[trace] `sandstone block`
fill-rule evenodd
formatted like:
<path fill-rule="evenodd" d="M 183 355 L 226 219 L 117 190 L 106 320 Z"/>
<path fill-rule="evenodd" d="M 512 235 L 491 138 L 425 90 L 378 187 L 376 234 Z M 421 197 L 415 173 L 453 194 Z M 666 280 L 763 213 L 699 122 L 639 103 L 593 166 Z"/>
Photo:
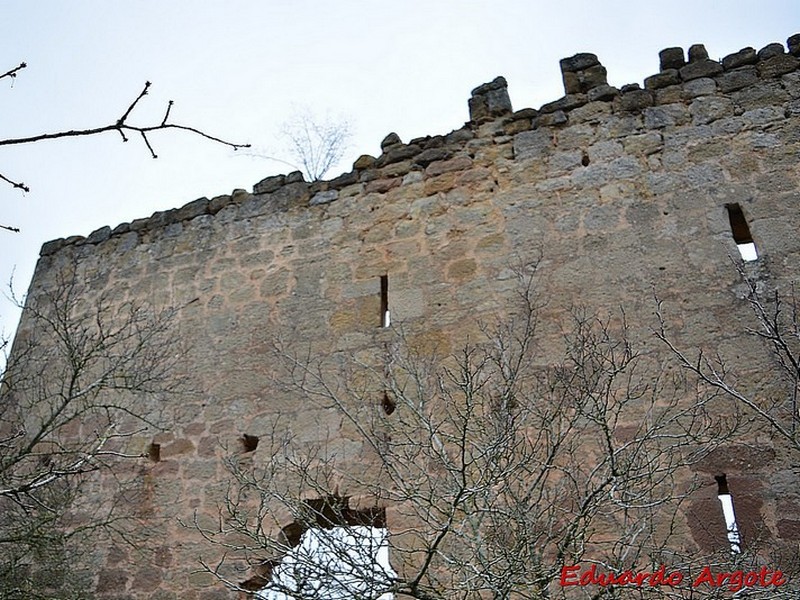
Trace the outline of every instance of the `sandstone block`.
<path fill-rule="evenodd" d="M 512 106 L 508 93 L 506 80 L 502 77 L 497 77 L 491 82 L 482 85 L 474 89 L 468 103 L 469 107 L 470 119 L 475 122 L 480 122 L 508 114 L 512 113 Z"/>
<path fill-rule="evenodd" d="M 743 66 L 756 64 L 758 60 L 756 51 L 752 47 L 748 47 L 727 56 L 722 59 L 722 65 L 725 70 L 732 70 Z"/>
<path fill-rule="evenodd" d="M 645 89 L 652 90 L 659 89 L 680 83 L 681 80 L 678 69 L 665 69 L 659 73 L 646 78 L 644 82 Z"/>
<path fill-rule="evenodd" d="M 772 78 L 789 73 L 797 69 L 800 64 L 800 59 L 789 54 L 781 54 L 772 56 L 758 63 L 757 68 L 759 75 L 763 78 Z"/>
<path fill-rule="evenodd" d="M 339 192 L 336 190 L 328 190 L 326 191 L 320 192 L 315 195 L 310 199 L 309 204 L 311 206 L 313 206 L 330 203 L 338 198 Z"/>
<path fill-rule="evenodd" d="M 686 64 L 683 48 L 677 47 L 671 47 L 660 51 L 659 55 L 660 63 L 660 71 L 664 71 L 673 69 L 678 70 Z"/>
<path fill-rule="evenodd" d="M 534 158 L 538 159 L 542 158 L 552 150 L 553 146 L 553 142 L 551 134 L 547 131 L 542 129 L 535 130 L 524 132 L 514 136 L 513 142 L 514 154 L 515 158 L 520 160 Z"/>
<path fill-rule="evenodd" d="M 691 63 L 708 60 L 709 56 L 707 50 L 703 44 L 695 44 L 689 47 L 688 54 L 689 63 Z"/>
<path fill-rule="evenodd" d="M 757 56 L 759 61 L 763 61 L 773 57 L 783 55 L 785 51 L 783 45 L 779 43 L 772 43 L 762 48 L 758 51 Z"/>
<path fill-rule="evenodd" d="M 402 143 L 401 138 L 395 133 L 391 131 L 381 142 L 381 148 L 383 152 L 390 147 Z"/>
<path fill-rule="evenodd" d="M 686 81 L 703 77 L 712 77 L 722 72 L 723 68 L 720 63 L 708 59 L 704 60 L 699 60 L 695 62 L 691 62 L 679 70 L 681 78 Z"/>
<path fill-rule="evenodd" d="M 754 84 L 758 82 L 759 77 L 755 66 L 749 65 L 728 71 L 718 76 L 716 80 L 719 90 L 724 93 L 735 91 Z"/>
<path fill-rule="evenodd" d="M 265 178 L 253 186 L 253 193 L 255 194 L 270 193 L 277 190 L 284 184 L 286 177 L 285 175 L 276 175 Z"/>

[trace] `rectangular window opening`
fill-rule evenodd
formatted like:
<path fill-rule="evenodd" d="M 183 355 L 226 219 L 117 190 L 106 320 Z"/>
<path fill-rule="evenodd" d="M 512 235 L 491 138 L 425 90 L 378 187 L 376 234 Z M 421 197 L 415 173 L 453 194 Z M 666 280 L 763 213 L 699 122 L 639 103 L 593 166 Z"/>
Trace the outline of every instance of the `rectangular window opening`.
<path fill-rule="evenodd" d="M 739 203 L 726 204 L 733 237 L 741 256 L 744 261 L 755 261 L 758 257 L 758 253 L 747 222 Z"/>
<path fill-rule="evenodd" d="M 386 328 L 390 327 L 391 323 L 388 298 L 388 275 L 382 275 L 380 278 L 380 305 L 381 327 Z"/>
<path fill-rule="evenodd" d="M 715 477 L 718 485 L 718 499 L 720 500 L 726 525 L 727 537 L 730 547 L 732 553 L 737 554 L 741 553 L 741 538 L 736 520 L 733 504 L 732 497 L 729 490 L 725 473 Z"/>

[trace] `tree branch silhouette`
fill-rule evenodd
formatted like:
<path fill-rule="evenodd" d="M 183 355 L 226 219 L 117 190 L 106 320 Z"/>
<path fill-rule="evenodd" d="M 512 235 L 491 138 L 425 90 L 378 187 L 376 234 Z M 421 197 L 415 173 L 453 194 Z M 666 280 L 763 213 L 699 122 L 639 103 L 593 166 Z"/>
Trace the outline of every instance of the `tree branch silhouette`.
<path fill-rule="evenodd" d="M 151 155 L 154 159 L 158 157 L 148 136 L 153 132 L 165 130 L 178 130 L 188 132 L 216 143 L 230 147 L 236 150 L 243 148 L 249 148 L 251 144 L 240 144 L 231 142 L 207 133 L 196 127 L 168 122 L 171 110 L 174 102 L 169 100 L 162 122 L 156 124 L 142 126 L 131 124 L 128 120 L 139 103 L 148 93 L 151 84 L 148 80 L 141 91 L 120 117 L 114 122 L 98 127 L 83 129 L 73 129 L 39 134 L 25 137 L 0 139 L 0 146 L 7 146 L 28 144 L 64 138 L 91 136 L 114 131 L 119 132 L 123 142 L 127 142 L 130 134 L 139 134 Z M 0 173 L 0 178 L 15 188 L 29 193 L 30 189 L 26 184 L 14 180 Z M 26 68 L 27 64 L 23 61 L 19 66 L 0 75 L 0 79 L 7 77 L 14 79 L 21 69 Z M 15 232 L 20 229 L 0 224 L 0 228 Z"/>

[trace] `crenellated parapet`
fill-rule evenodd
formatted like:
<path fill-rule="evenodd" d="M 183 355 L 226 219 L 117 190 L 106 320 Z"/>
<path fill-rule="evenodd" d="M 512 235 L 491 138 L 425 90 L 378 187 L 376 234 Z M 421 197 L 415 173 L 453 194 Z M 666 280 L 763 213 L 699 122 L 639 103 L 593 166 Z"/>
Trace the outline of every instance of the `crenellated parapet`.
<path fill-rule="evenodd" d="M 471 146 L 478 147 L 486 140 L 500 140 L 526 132 L 552 127 L 554 133 L 570 124 L 607 119 L 622 115 L 639 115 L 643 119 L 637 126 L 640 133 L 656 131 L 688 121 L 697 124 L 709 123 L 723 116 L 794 101 L 786 110 L 796 115 L 800 112 L 800 101 L 796 100 L 800 62 L 800 33 L 789 37 L 786 45 L 771 43 L 759 50 L 744 48 L 717 61 L 710 59 L 703 44 L 692 45 L 687 52 L 677 47 L 664 49 L 659 54 L 660 71 L 645 78 L 643 87 L 634 83 L 617 88 L 608 84 L 606 69 L 595 54 L 580 53 L 560 61 L 565 95 L 536 109 L 530 108 L 513 111 L 505 78 L 499 77 L 474 89 L 469 100 L 470 122 L 448 134 L 420 137 L 405 143 L 393 132 L 381 142 L 381 154 L 377 157 L 363 155 L 356 160 L 351 171 L 327 181 L 306 182 L 300 172 L 271 176 L 255 184 L 251 193 L 238 189 L 229 194 L 209 199 L 201 198 L 178 208 L 155 213 L 150 217 L 96 230 L 87 236 L 74 236 L 44 243 L 41 256 L 48 256 L 67 246 L 96 245 L 121 235 L 153 236 L 171 226 L 204 215 L 215 215 L 226 208 L 242 206 L 247 214 L 261 214 L 301 207 L 312 208 L 363 193 L 385 193 L 400 186 L 431 180 L 427 192 L 447 191 L 448 185 L 440 176 L 470 169 L 473 163 Z M 524 153 L 524 141 L 513 146 Z M 794 87 L 793 95 L 786 92 L 786 86 Z"/>

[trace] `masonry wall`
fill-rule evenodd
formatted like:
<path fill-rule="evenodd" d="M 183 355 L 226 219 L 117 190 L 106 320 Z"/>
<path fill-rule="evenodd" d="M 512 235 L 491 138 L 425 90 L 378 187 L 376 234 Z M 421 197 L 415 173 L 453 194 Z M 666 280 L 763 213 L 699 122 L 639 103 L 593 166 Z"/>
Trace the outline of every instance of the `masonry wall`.
<path fill-rule="evenodd" d="M 175 321 L 189 353 L 186 367 L 199 391 L 169 406 L 168 431 L 138 442 L 161 444 L 161 462 L 138 465 L 156 514 L 169 517 L 144 560 L 123 547 L 99 549 L 98 591 L 113 598 L 230 598 L 205 574 L 192 574 L 206 547 L 172 519 L 214 514 L 224 476 L 221 444 L 233 445 L 242 433 L 258 435 L 279 412 L 298 437 L 311 441 L 336 437 L 335 422 L 274 389 L 268 348 L 277 333 L 318 347 L 372 353 L 394 334 L 381 326 L 381 276 L 388 277 L 388 305 L 393 325 L 402 324 L 416 344 L 453 351 L 477 325 L 503 307 L 514 289 L 513 264 L 540 256 L 541 287 L 548 300 L 543 314 L 553 322 L 575 303 L 610 314 L 623 307 L 640 343 L 658 352 L 652 333 L 655 292 L 663 301 L 678 338 L 687 345 L 712 347 L 743 364 L 743 376 L 755 379 L 768 362 L 765 349 L 742 334 L 750 314 L 733 262 L 739 260 L 726 206 L 738 204 L 749 225 L 760 258 L 744 267 L 766 285 L 785 286 L 800 279 L 800 36 L 791 37 L 786 50 L 780 43 L 737 52 L 716 63 L 701 48 L 663 50 L 660 71 L 638 86 L 610 87 L 598 58 L 586 53 L 562 61 L 566 96 L 540 108 L 513 111 L 502 77 L 475 89 L 470 100 L 471 122 L 451 133 L 402 142 L 394 133 L 385 138 L 380 157 L 361 156 L 350 172 L 329 181 L 306 183 L 299 173 L 269 177 L 247 191 L 206 199 L 130 223 L 44 244 L 29 294 L 52 287 L 58 268 L 76 260 L 93 293 L 106 293 L 118 303 L 132 301 L 181 306 Z M 800 527 L 800 500 L 786 492 L 793 477 L 790 465 L 775 458 L 775 452 L 755 444 L 751 448 L 709 458 L 706 473 L 727 472 L 730 484 L 749 491 L 740 504 L 751 507 L 776 539 L 796 540 Z M 717 502 L 712 484 L 694 507 L 701 513 Z M 357 459 L 361 448 L 343 438 L 341 450 Z"/>

